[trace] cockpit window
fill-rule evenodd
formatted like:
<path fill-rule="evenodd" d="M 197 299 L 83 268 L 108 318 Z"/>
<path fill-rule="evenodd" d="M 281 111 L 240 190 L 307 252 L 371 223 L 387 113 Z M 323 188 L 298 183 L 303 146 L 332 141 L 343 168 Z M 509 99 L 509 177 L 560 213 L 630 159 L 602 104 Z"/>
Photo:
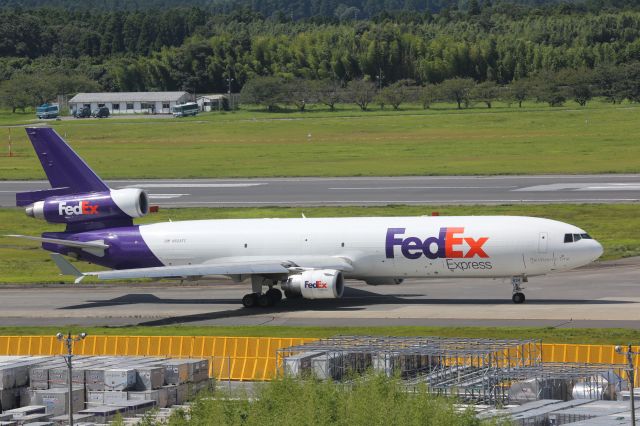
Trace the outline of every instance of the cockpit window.
<path fill-rule="evenodd" d="M 567 233 L 564 237 L 564 243 L 569 243 L 576 242 L 582 239 L 593 239 L 590 235 L 586 233 L 578 234 L 571 234 Z"/>

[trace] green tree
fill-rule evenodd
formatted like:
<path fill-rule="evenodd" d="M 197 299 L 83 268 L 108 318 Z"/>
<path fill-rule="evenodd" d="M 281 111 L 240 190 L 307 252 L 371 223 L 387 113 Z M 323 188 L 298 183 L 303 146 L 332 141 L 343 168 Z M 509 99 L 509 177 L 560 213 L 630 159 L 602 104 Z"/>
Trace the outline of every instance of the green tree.
<path fill-rule="evenodd" d="M 307 106 L 318 101 L 315 96 L 316 92 L 309 80 L 298 78 L 286 82 L 283 86 L 283 96 L 285 103 L 292 104 L 301 112 L 305 110 Z"/>
<path fill-rule="evenodd" d="M 354 103 L 359 106 L 362 111 L 366 111 L 369 105 L 375 98 L 377 91 L 375 84 L 369 81 L 361 80 L 354 80 L 349 83 L 347 87 L 347 92 L 349 101 Z"/>
<path fill-rule="evenodd" d="M 513 100 L 517 102 L 520 109 L 522 107 L 522 103 L 531 96 L 532 89 L 532 85 L 530 80 L 526 78 L 520 78 L 522 79 L 515 80 L 508 86 L 507 91 L 509 100 Z"/>
<path fill-rule="evenodd" d="M 278 103 L 286 102 L 284 94 L 285 83 L 281 78 L 275 77 L 268 76 L 264 77 L 256 77 L 250 80 L 245 84 L 240 93 L 240 102 L 247 104 L 253 104 L 262 105 L 266 107 L 268 111 L 276 111 Z"/>
<path fill-rule="evenodd" d="M 624 99 L 627 99 L 632 102 L 640 102 L 640 62 L 633 62 L 635 63 L 628 64 L 623 67 L 623 75 L 620 92 Z"/>
<path fill-rule="evenodd" d="M 568 86 L 565 84 L 559 81 L 556 74 L 549 72 L 545 72 L 537 75 L 533 84 L 535 96 L 538 102 L 545 102 L 549 104 L 549 106 L 555 107 L 564 105 L 567 99 Z"/>
<path fill-rule="evenodd" d="M 623 67 L 611 64 L 602 64 L 594 69 L 594 82 L 596 89 L 598 95 L 604 97 L 609 102 L 614 104 L 622 102 L 624 98 L 624 91 L 623 89 L 625 76 Z"/>
<path fill-rule="evenodd" d="M 563 69 L 556 74 L 556 79 L 559 83 L 566 87 L 567 96 L 571 98 L 582 107 L 586 106 L 587 102 L 591 100 L 593 96 L 592 84 L 594 80 L 594 74 L 590 69 L 584 68 L 579 69 Z"/>
<path fill-rule="evenodd" d="M 494 81 L 486 81 L 475 86 L 472 90 L 471 96 L 474 100 L 485 103 L 487 106 L 487 108 L 491 108 L 494 101 L 498 98 L 499 94 L 499 88 Z"/>
<path fill-rule="evenodd" d="M 438 99 L 439 94 L 437 86 L 431 84 L 427 84 L 418 90 L 418 97 L 424 109 L 429 109 L 432 104 Z"/>
<path fill-rule="evenodd" d="M 27 92 L 29 83 L 23 78 L 16 77 L 11 80 L 4 81 L 0 85 L 0 99 L 4 107 L 10 108 L 14 114 L 18 110 L 25 111 L 26 107 L 33 106 L 33 99 Z"/>
<path fill-rule="evenodd" d="M 475 82 L 469 78 L 452 78 L 444 81 L 438 85 L 438 89 L 445 100 L 452 102 L 456 102 L 458 110 L 462 108 L 462 103 L 468 104 L 472 90 L 475 86 Z"/>
<path fill-rule="evenodd" d="M 314 93 L 314 97 L 321 103 L 329 107 L 330 111 L 334 111 L 337 103 L 341 101 L 344 96 L 343 91 L 338 81 L 330 79 L 325 79 L 311 82 L 311 86 Z"/>
<path fill-rule="evenodd" d="M 388 104 L 392 106 L 394 110 L 398 110 L 400 105 L 405 102 L 409 101 L 415 85 L 414 80 L 401 80 L 382 89 L 379 94 L 381 100 L 384 104 Z"/>

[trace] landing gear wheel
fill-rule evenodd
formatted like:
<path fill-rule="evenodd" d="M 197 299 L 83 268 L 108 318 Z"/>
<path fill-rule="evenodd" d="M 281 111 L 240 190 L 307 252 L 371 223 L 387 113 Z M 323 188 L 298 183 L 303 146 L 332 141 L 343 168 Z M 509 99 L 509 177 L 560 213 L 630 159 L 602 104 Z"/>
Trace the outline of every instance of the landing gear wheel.
<path fill-rule="evenodd" d="M 281 291 L 275 288 L 271 288 L 266 292 L 266 296 L 272 301 L 272 304 L 276 304 L 281 301 L 283 296 Z"/>
<path fill-rule="evenodd" d="M 258 298 L 256 294 L 255 293 L 251 293 L 245 295 L 242 300 L 242 303 L 245 308 L 251 308 L 255 306 L 258 302 Z"/>
<path fill-rule="evenodd" d="M 525 297 L 524 293 L 517 292 L 519 293 L 513 293 L 512 299 L 515 304 L 520 304 L 524 303 L 526 298 Z"/>
<path fill-rule="evenodd" d="M 257 302 L 260 307 L 267 307 L 272 305 L 273 304 L 271 299 L 269 298 L 267 294 L 262 294 L 257 297 Z"/>
<path fill-rule="evenodd" d="M 523 290 L 522 283 L 527 281 L 527 277 L 523 275 L 524 276 L 512 276 L 511 281 L 513 287 L 512 294 L 512 301 L 516 304 L 521 304 L 525 302 L 525 296 L 522 290 Z"/>

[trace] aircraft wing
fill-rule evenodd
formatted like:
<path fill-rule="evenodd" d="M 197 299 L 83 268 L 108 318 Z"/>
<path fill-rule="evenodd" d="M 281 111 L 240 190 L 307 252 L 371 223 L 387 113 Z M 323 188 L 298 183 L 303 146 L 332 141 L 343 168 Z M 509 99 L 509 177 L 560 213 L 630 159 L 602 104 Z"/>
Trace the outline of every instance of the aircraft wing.
<path fill-rule="evenodd" d="M 350 272 L 353 268 L 349 260 L 341 257 L 319 256 L 298 256 L 296 261 L 270 258 L 246 258 L 242 257 L 222 259 L 213 263 L 206 263 L 195 265 L 182 265 L 89 272 L 83 273 L 78 270 L 60 254 L 52 253 L 52 258 L 63 274 L 75 276 L 75 282 L 79 283 L 87 276 L 94 276 L 102 280 L 134 279 L 145 278 L 189 278 L 216 275 L 237 276 L 280 274 L 285 275 L 293 274 L 312 269 L 333 269 Z"/>

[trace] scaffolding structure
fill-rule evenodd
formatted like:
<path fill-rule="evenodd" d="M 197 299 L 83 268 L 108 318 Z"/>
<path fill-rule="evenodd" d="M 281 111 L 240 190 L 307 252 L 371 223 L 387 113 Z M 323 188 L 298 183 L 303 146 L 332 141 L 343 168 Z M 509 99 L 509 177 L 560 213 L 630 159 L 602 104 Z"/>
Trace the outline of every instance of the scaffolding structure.
<path fill-rule="evenodd" d="M 583 364 L 550 364 L 542 362 L 542 344 L 540 340 L 505 340 L 462 338 L 425 337 L 338 336 L 278 350 L 276 357 L 278 374 L 299 377 L 310 376 L 347 382 L 368 371 L 402 378 L 407 391 L 414 391 L 425 386 L 431 393 L 455 397 L 462 401 L 475 403 L 500 404 L 550 398 L 568 400 L 575 397 L 594 399 L 609 399 L 624 386 L 618 378 L 624 366 Z M 611 382 L 615 382 L 615 387 L 611 388 Z"/>
<path fill-rule="evenodd" d="M 544 363 L 540 366 L 532 366 L 514 369 L 500 373 L 502 384 L 510 384 L 509 393 L 509 400 L 521 402 L 544 399 L 557 399 L 566 401 L 576 399 L 615 400 L 620 392 L 628 389 L 628 382 L 624 379 L 626 366 L 618 364 L 553 363 Z"/>

